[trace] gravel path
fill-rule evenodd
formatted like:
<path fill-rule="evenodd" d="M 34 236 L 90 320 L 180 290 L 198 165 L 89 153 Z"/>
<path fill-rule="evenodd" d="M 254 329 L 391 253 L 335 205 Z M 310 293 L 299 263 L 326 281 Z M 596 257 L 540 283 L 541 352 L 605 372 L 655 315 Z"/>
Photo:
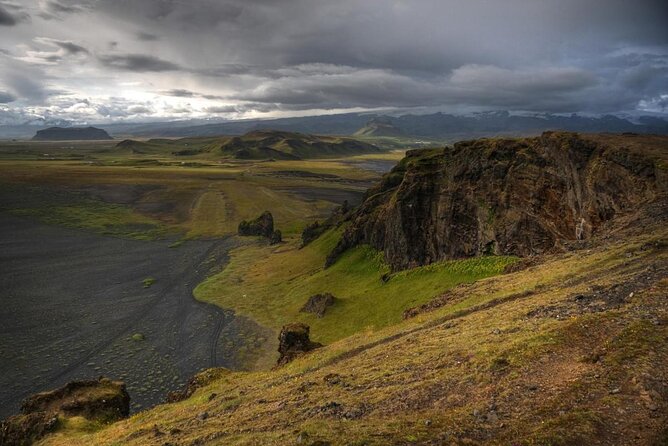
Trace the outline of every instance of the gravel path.
<path fill-rule="evenodd" d="M 250 321 L 193 299 L 192 290 L 213 267 L 223 264 L 233 243 L 230 239 L 211 241 L 189 241 L 175 248 L 169 248 L 170 241 L 148 242 L 106 237 L 80 231 L 46 225 L 0 213 L 0 367 L 0 418 L 17 412 L 22 399 L 32 393 L 56 387 L 72 380 L 103 375 L 124 380 L 132 398 L 134 411 L 163 401 L 167 392 L 178 388 L 197 371 L 212 366 L 223 366 L 236 369 L 249 367 L 247 359 L 263 348 L 270 333 Z M 145 288 L 142 280 L 153 277 L 156 283 Z"/>

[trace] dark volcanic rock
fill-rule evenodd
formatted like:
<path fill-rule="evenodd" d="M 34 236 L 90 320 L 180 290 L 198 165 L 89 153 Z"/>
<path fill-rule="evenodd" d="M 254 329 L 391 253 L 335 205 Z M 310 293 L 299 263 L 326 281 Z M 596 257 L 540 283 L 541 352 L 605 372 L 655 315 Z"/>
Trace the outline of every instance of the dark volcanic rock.
<path fill-rule="evenodd" d="M 277 244 L 282 242 L 282 234 L 280 230 L 274 230 L 269 238 L 269 241 L 271 245 Z"/>
<path fill-rule="evenodd" d="M 322 345 L 311 341 L 309 335 L 310 330 L 308 326 L 302 323 L 294 323 L 283 326 L 279 336 L 279 346 L 278 350 L 280 355 L 277 365 L 284 365 L 307 352 L 323 346 Z"/>
<path fill-rule="evenodd" d="M 324 293 L 322 294 L 318 294 L 311 296 L 305 304 L 300 311 L 302 312 L 316 314 L 319 318 L 323 317 L 328 307 L 334 304 L 336 298 L 330 293 Z"/>
<path fill-rule="evenodd" d="M 242 236 L 261 236 L 271 238 L 274 231 L 273 215 L 268 211 L 263 212 L 257 219 L 250 221 L 243 220 L 238 227 L 238 234 Z"/>
<path fill-rule="evenodd" d="M 361 244 L 368 244 L 384 252 L 386 261 L 396 270 L 427 264 L 440 260 L 490 254 L 528 256 L 562 248 L 566 242 L 587 239 L 620 215 L 637 210 L 641 205 L 666 194 L 666 175 L 657 159 L 651 157 L 662 149 L 643 151 L 634 146 L 625 137 L 589 136 L 560 132 L 546 132 L 541 137 L 518 139 L 484 139 L 460 142 L 443 149 L 413 150 L 375 187 L 368 191 L 364 201 L 351 217 L 351 223 L 326 261 L 329 266 L 348 248 Z"/>
<path fill-rule="evenodd" d="M 31 139 L 34 141 L 52 141 L 75 140 L 111 140 L 111 137 L 105 130 L 93 127 L 82 128 L 76 127 L 68 128 L 53 127 L 46 129 L 37 131 L 35 136 Z"/>
<path fill-rule="evenodd" d="M 103 378 L 98 380 L 82 381 L 75 381 L 55 390 L 41 393 L 28 397 L 24 402 L 21 408 L 22 414 L 9 417 L 0 423 L 0 444 L 7 446 L 14 445 L 28 445 L 54 430 L 58 424 L 58 416 L 67 417 L 81 416 L 88 419 L 108 423 L 128 417 L 130 398 L 126 390 L 124 383 Z"/>

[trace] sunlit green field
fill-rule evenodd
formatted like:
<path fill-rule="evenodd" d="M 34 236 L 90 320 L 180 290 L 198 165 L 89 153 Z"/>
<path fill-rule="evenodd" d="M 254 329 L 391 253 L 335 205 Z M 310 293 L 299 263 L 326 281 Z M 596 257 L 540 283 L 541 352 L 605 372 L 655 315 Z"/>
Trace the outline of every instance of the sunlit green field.
<path fill-rule="evenodd" d="M 494 256 L 442 262 L 389 275 L 381 279 L 391 272 L 379 253 L 367 246 L 358 247 L 348 251 L 330 268 L 324 269 L 325 258 L 337 242 L 341 231 L 331 230 L 301 250 L 294 243 L 278 247 L 262 246 L 245 246 L 232 251 L 230 264 L 220 273 L 208 279 L 194 291 L 197 298 L 246 315 L 266 326 L 277 329 L 287 322 L 300 321 L 309 324 L 314 340 L 329 343 L 365 329 L 377 329 L 400 321 L 404 310 L 422 304 L 453 286 L 502 273 L 506 265 L 513 262 L 515 258 Z M 338 298 L 322 319 L 307 313 L 301 313 L 300 309 L 312 294 L 330 292 Z"/>

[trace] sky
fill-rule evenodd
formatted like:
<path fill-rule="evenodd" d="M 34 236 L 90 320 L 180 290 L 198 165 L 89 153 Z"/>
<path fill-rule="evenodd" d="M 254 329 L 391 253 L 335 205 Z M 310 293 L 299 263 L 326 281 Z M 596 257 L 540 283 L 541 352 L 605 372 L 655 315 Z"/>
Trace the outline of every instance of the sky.
<path fill-rule="evenodd" d="M 230 119 L 308 115 L 354 111 L 392 110 L 407 113 L 434 110 L 456 113 L 489 110 L 548 113 L 621 114 L 668 113 L 668 2 L 664 0 L 173 0 L 0 0 L 0 124 L 19 124 L 33 119 L 66 120 L 78 123 L 96 123 L 205 118 Z"/>

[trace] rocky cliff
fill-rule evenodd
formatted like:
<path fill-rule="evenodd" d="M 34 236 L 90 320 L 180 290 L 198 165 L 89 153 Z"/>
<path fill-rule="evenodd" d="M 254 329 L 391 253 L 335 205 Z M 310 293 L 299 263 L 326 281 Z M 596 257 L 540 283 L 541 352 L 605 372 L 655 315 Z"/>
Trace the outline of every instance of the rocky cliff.
<path fill-rule="evenodd" d="M 368 191 L 362 204 L 353 214 L 341 240 L 326 261 L 331 265 L 345 249 L 360 244 L 368 244 L 384 252 L 386 260 L 395 270 L 422 265 L 445 259 L 492 254 L 527 256 L 561 248 L 570 242 L 588 238 L 607 227 L 619 217 L 639 209 L 641 204 L 666 198 L 668 172 L 667 168 L 668 139 L 660 137 L 593 135 L 546 131 L 540 137 L 517 139 L 484 139 L 460 142 L 443 149 L 411 151 L 376 187 Z"/>

